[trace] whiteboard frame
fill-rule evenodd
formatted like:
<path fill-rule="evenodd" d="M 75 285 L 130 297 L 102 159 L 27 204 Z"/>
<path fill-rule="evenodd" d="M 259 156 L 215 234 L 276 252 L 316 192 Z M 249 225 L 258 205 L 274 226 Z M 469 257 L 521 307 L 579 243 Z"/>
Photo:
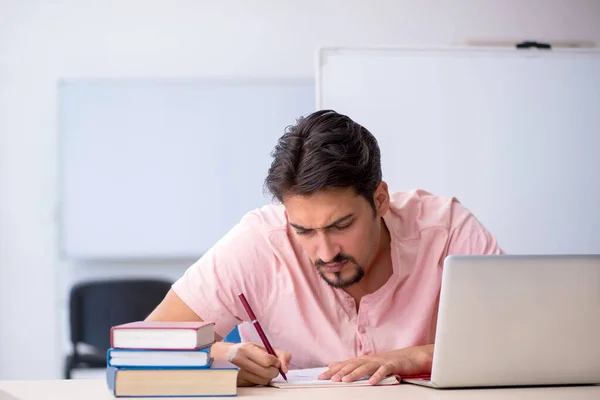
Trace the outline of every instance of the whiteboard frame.
<path fill-rule="evenodd" d="M 420 46 L 414 45 L 377 45 L 373 46 L 322 46 L 317 49 L 315 59 L 315 75 L 316 107 L 319 111 L 324 108 L 323 99 L 323 75 L 322 68 L 327 61 L 328 57 L 346 53 L 352 53 L 367 52 L 371 53 L 394 52 L 402 51 L 407 52 L 430 53 L 463 53 L 468 52 L 491 53 L 499 55 L 507 55 L 522 54 L 527 57 L 554 56 L 559 57 L 576 55 L 578 54 L 586 56 L 593 54 L 600 55 L 600 49 L 594 48 L 563 48 L 541 49 L 532 48 L 530 49 L 518 49 L 514 47 L 483 46 L 465 45 L 443 45 L 445 46 L 425 45 Z"/>

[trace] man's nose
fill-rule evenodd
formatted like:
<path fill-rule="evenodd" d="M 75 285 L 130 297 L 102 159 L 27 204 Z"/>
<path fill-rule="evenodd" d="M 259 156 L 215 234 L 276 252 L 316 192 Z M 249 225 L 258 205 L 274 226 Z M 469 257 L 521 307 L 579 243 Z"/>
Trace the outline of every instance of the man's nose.
<path fill-rule="evenodd" d="M 318 249 L 317 254 L 318 258 L 324 262 L 327 263 L 331 262 L 340 252 L 340 247 L 334 242 L 331 239 L 328 234 L 321 234 L 319 237 Z"/>

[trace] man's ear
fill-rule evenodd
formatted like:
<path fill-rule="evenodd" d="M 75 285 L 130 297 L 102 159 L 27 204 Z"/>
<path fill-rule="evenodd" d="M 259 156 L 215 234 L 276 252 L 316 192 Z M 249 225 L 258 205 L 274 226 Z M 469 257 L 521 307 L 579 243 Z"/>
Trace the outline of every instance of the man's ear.
<path fill-rule="evenodd" d="M 383 181 L 381 181 L 374 193 L 374 202 L 376 210 L 377 216 L 381 217 L 388 211 L 389 207 L 390 200 L 387 183 Z"/>

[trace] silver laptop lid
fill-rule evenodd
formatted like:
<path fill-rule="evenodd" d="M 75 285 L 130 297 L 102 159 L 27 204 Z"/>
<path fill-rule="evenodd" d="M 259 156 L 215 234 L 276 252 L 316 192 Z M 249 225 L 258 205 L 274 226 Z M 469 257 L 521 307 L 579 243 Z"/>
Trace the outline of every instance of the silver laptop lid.
<path fill-rule="evenodd" d="M 600 255 L 503 255 L 499 256 L 449 256 L 444 263 L 432 374 L 432 381 L 440 387 L 500 386 L 596 383 L 600 382 Z"/>

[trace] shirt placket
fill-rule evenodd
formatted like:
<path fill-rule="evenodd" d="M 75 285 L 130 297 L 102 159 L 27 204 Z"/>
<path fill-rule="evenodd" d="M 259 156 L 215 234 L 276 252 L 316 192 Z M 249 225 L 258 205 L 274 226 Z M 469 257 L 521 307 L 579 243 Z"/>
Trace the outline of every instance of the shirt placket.
<path fill-rule="evenodd" d="M 368 333 L 369 329 L 369 321 L 368 316 L 370 311 L 371 305 L 370 301 L 366 299 L 363 299 L 360 304 L 360 305 L 356 320 L 356 333 L 358 341 L 358 353 L 361 355 L 368 355 L 373 354 L 373 344 L 370 337 Z"/>
<path fill-rule="evenodd" d="M 348 323 L 356 329 L 358 317 L 355 301 L 352 297 L 347 294 L 342 292 L 343 293 L 338 293 L 340 299 L 340 303 L 348 317 Z M 354 352 L 358 357 L 360 354 L 361 346 L 358 341 L 358 337 L 356 335 L 355 338 Z"/>

